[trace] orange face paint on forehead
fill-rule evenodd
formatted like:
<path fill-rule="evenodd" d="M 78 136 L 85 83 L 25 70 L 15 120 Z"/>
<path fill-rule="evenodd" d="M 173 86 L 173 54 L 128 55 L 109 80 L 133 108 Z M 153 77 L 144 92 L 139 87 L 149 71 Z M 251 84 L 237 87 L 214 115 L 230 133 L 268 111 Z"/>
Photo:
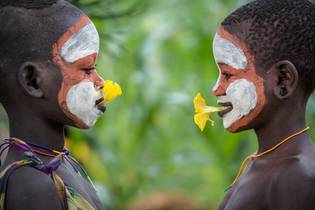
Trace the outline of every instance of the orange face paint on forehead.
<path fill-rule="evenodd" d="M 67 103 L 67 94 L 72 87 L 84 81 L 93 83 L 97 89 L 103 85 L 103 79 L 96 73 L 95 67 L 98 51 L 99 38 L 95 28 L 87 16 L 83 16 L 80 21 L 68 29 L 53 46 L 53 60 L 60 68 L 63 78 L 60 90 L 58 96 L 58 101 L 59 105 L 64 112 L 74 123 L 77 127 L 84 128 L 90 127 L 81 119 L 71 112 Z"/>
<path fill-rule="evenodd" d="M 254 57 L 250 53 L 247 48 L 245 44 L 236 38 L 222 27 L 218 30 L 218 35 L 240 49 L 245 56 L 247 62 L 244 69 L 238 69 L 225 63 L 218 63 L 218 67 L 220 68 L 220 75 L 216 86 L 213 90 L 214 95 L 219 96 L 224 96 L 230 84 L 236 81 L 241 80 L 245 80 L 253 83 L 256 87 L 257 103 L 255 107 L 246 115 L 232 123 L 232 125 L 226 129 L 230 130 L 228 131 L 234 132 L 238 130 L 238 129 L 247 125 L 254 119 L 256 118 L 263 108 L 265 104 L 264 85 L 263 78 L 258 75 L 257 74 L 254 63 Z"/>

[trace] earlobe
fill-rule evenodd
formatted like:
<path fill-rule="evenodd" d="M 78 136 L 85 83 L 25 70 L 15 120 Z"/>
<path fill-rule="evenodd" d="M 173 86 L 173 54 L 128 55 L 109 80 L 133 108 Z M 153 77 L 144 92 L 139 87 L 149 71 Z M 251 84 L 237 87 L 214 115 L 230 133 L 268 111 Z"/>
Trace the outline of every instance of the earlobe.
<path fill-rule="evenodd" d="M 289 61 L 279 61 L 274 67 L 275 71 L 275 75 L 277 78 L 277 83 L 274 88 L 273 90 L 276 97 L 280 99 L 285 99 L 289 97 L 290 97 L 297 87 L 299 78 L 297 70 L 293 63 Z"/>
<path fill-rule="evenodd" d="M 18 72 L 18 82 L 21 86 L 22 87 L 24 92 L 29 95 L 36 98 L 42 98 L 44 94 L 42 90 L 40 85 L 41 83 L 41 73 L 39 65 L 36 64 L 31 62 L 26 62 L 21 65 L 21 66 Z"/>

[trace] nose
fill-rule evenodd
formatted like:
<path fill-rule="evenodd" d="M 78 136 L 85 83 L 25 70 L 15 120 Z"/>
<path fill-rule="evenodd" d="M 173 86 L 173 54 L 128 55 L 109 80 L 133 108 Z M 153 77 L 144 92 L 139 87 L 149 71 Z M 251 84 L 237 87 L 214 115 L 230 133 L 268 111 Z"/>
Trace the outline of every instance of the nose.
<path fill-rule="evenodd" d="M 212 92 L 214 96 L 220 96 L 225 95 L 225 88 L 221 85 L 218 86 L 212 89 Z"/>
<path fill-rule="evenodd" d="M 104 80 L 96 71 L 93 79 L 93 80 L 95 87 L 100 88 L 102 88 L 104 84 Z"/>
<path fill-rule="evenodd" d="M 222 81 L 221 76 L 220 74 L 219 77 L 215 85 L 212 89 L 212 91 L 213 95 L 218 97 L 219 96 L 225 95 L 226 93 L 226 91 L 228 84 L 224 79 Z"/>

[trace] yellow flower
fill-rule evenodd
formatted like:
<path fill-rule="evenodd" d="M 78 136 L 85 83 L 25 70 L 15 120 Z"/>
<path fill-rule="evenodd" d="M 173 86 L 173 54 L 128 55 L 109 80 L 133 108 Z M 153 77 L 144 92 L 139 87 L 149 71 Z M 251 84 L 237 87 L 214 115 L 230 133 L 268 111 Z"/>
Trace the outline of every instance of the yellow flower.
<path fill-rule="evenodd" d="M 194 99 L 194 107 L 195 109 L 194 122 L 197 124 L 201 131 L 203 131 L 208 120 L 209 121 L 210 121 L 212 126 L 214 126 L 214 121 L 210 119 L 211 112 L 212 113 L 219 112 L 224 110 L 226 108 L 222 107 L 215 107 L 207 106 L 206 103 L 205 99 L 202 97 L 200 93 L 198 93 L 196 97 Z"/>
<path fill-rule="evenodd" d="M 122 91 L 120 85 L 110 80 L 106 80 L 104 83 L 102 90 L 104 99 L 100 104 L 101 105 L 108 103 L 114 100 L 116 97 L 121 95 L 122 93 Z"/>

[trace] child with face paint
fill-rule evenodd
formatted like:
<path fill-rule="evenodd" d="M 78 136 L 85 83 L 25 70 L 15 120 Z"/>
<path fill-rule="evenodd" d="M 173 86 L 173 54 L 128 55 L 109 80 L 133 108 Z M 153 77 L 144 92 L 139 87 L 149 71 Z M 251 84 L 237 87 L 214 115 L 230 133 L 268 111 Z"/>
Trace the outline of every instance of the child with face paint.
<path fill-rule="evenodd" d="M 96 194 L 93 184 L 80 164 L 72 157 L 64 146 L 64 125 L 69 125 L 81 128 L 90 128 L 104 112 L 106 103 L 122 93 L 119 85 L 110 81 L 105 82 L 97 73 L 95 68 L 99 47 L 99 36 L 93 23 L 80 10 L 63 0 L 40 0 L 34 1 L 18 0 L 0 1 L 0 12 L 2 27 L 0 34 L 0 101 L 7 112 L 10 124 L 10 138 L 1 143 L 1 154 L 8 148 L 8 154 L 5 160 L 1 165 L 0 210 L 79 210 L 98 210 L 103 208 Z"/>
<path fill-rule="evenodd" d="M 315 148 L 307 132 L 308 128 L 305 121 L 305 112 L 308 99 L 315 87 L 315 35 L 315 6 L 306 0 L 258 0 L 245 5 L 228 16 L 222 23 L 213 40 L 213 54 L 219 70 L 219 76 L 216 84 L 213 88 L 213 93 L 217 98 L 218 105 L 224 108 L 218 113 L 223 119 L 224 127 L 231 132 L 237 132 L 254 128 L 258 141 L 258 150 L 244 160 L 239 173 L 228 190 L 218 210 L 252 210 L 256 209 L 273 210 L 310 210 L 315 208 Z"/>

